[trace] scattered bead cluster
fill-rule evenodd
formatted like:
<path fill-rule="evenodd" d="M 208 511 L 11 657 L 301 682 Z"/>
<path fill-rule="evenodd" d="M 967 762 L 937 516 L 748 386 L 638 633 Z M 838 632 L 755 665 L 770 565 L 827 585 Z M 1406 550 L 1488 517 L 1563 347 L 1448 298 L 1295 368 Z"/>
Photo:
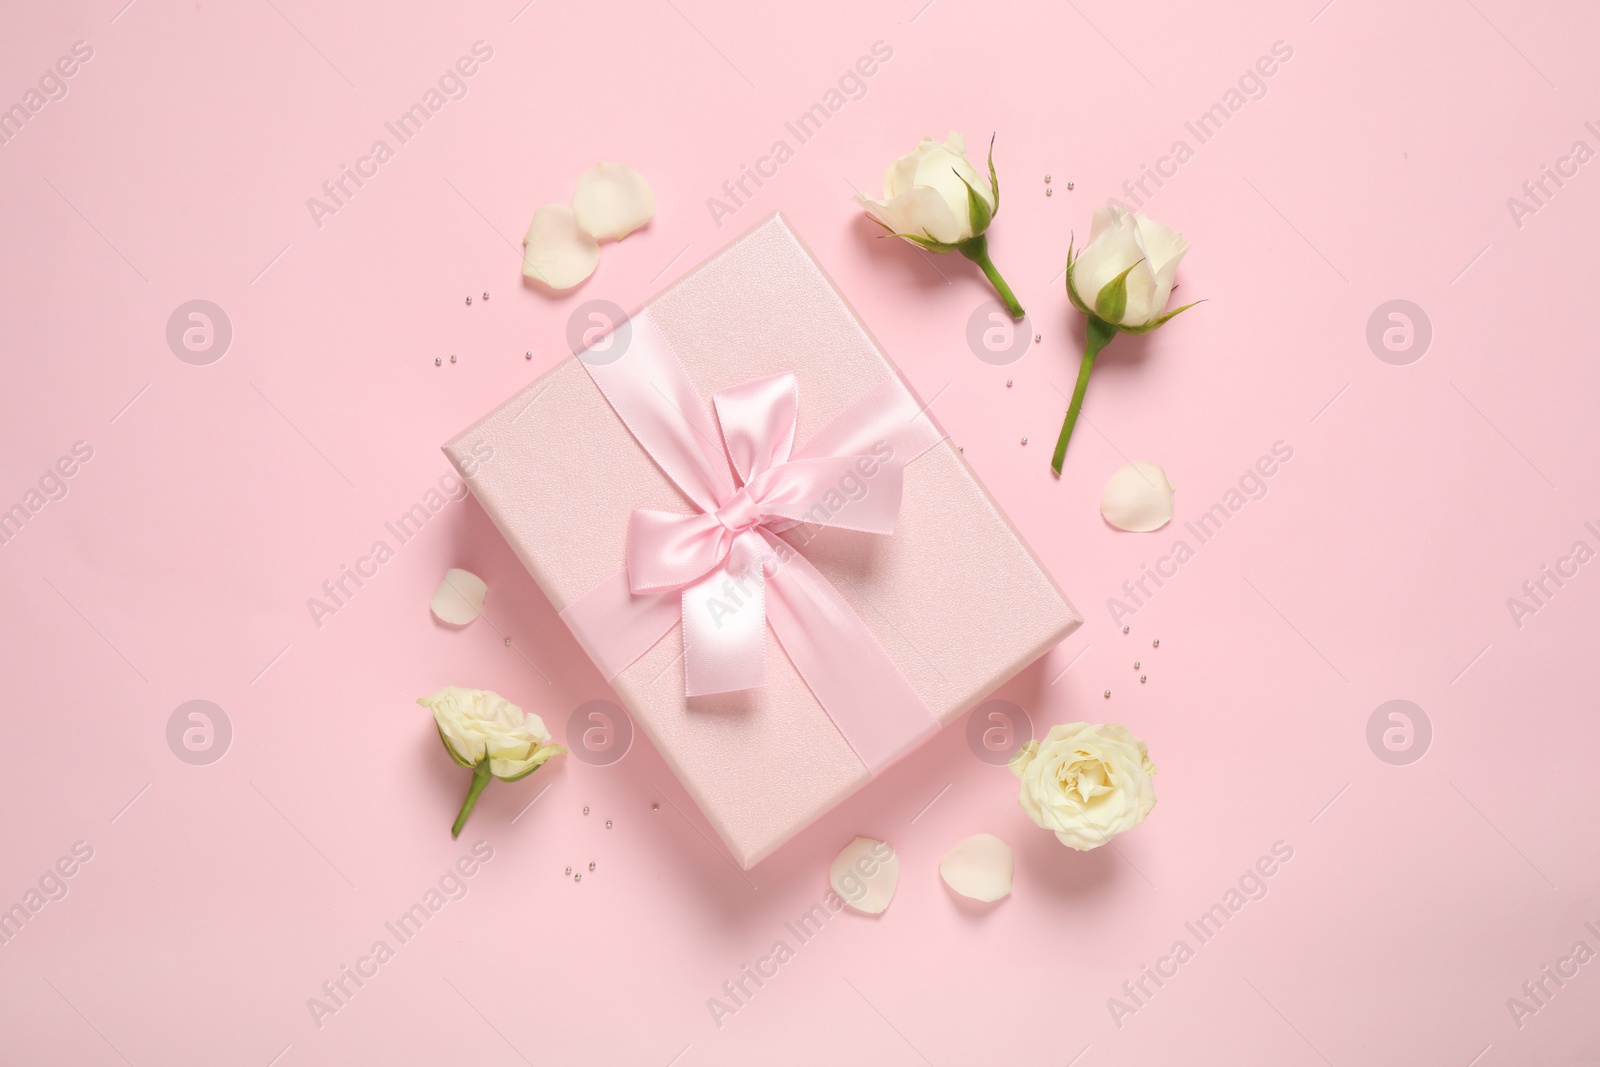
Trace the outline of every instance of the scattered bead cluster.
<path fill-rule="evenodd" d="M 1132 665 L 1133 669 L 1138 672 L 1141 668 L 1142 662 L 1138 660 L 1134 660 Z M 1148 679 L 1147 674 L 1141 673 L 1139 678 L 1140 684 L 1146 684 Z M 1154 649 L 1158 649 L 1160 645 L 1159 639 L 1153 639 L 1150 646 Z M 1103 695 L 1105 699 L 1109 699 L 1112 695 L 1110 689 L 1106 689 Z M 1129 634 L 1131 628 L 1125 625 L 1122 629 L 1124 635 Z"/>
<path fill-rule="evenodd" d="M 582 872 L 575 873 L 571 866 L 566 866 L 564 874 L 572 878 L 574 882 L 582 882 Z M 591 873 L 595 871 L 597 866 L 596 862 L 591 860 L 588 864 L 588 869 Z M 659 812 L 659 803 L 652 802 L 650 811 Z M 607 819 L 604 826 L 608 830 L 613 828 L 613 820 Z M 587 817 L 590 813 L 590 807 L 586 805 L 582 809 L 582 814 Z"/>
<path fill-rule="evenodd" d="M 490 298 L 490 293 L 484 290 L 481 294 L 481 300 L 487 302 Z M 473 303 L 473 297 L 469 295 L 465 297 L 465 305 L 470 307 Z M 435 357 L 435 366 L 442 366 L 444 361 L 442 357 Z M 531 350 L 525 352 L 525 360 L 531 361 L 533 357 Z M 451 354 L 449 360 L 452 364 L 458 362 L 458 358 L 456 354 Z"/>

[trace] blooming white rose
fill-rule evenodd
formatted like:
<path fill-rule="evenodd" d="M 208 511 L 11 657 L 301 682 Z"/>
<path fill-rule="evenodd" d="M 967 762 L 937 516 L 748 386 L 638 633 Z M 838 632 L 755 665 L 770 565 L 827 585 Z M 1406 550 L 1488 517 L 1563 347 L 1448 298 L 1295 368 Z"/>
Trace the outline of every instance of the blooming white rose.
<path fill-rule="evenodd" d="M 1151 776 L 1157 771 L 1148 758 L 1145 742 L 1134 738 L 1124 725 L 1098 725 L 1079 722 L 1053 726 L 1043 741 L 1029 741 L 1009 764 L 1021 781 L 1019 805 L 1038 826 L 1054 831 L 1062 843 L 1081 852 L 1095 848 L 1141 823 L 1156 803 Z"/>
<path fill-rule="evenodd" d="M 1089 242 L 1080 253 L 1069 247 L 1065 274 L 1067 293 L 1074 306 L 1086 316 L 1086 344 L 1077 380 L 1052 459 L 1052 470 L 1059 476 L 1097 355 L 1119 333 L 1148 334 L 1195 304 L 1191 303 L 1166 312 L 1179 264 L 1190 246 L 1180 234 L 1153 220 L 1110 205 L 1095 209 Z"/>
<path fill-rule="evenodd" d="M 1015 319 L 1023 317 L 1023 309 L 988 257 L 986 232 L 999 208 L 999 190 L 993 162 L 993 144 L 991 140 L 987 179 L 967 159 L 964 137 L 952 131 L 943 144 L 925 137 L 913 151 L 890 164 L 885 172 L 883 200 L 875 200 L 859 193 L 856 198 L 872 219 L 892 234 L 937 254 L 956 250 L 979 265 Z"/>
<path fill-rule="evenodd" d="M 1176 271 L 1189 246 L 1179 233 L 1142 215 L 1133 215 L 1121 208 L 1102 206 L 1094 212 L 1088 244 L 1070 262 L 1067 287 L 1075 305 L 1087 314 L 1092 314 L 1131 333 L 1160 325 L 1153 321 L 1162 317 L 1175 280 Z M 1119 307 L 1117 298 L 1107 299 L 1109 307 L 1102 309 L 1099 303 L 1102 294 L 1113 298 L 1106 290 L 1119 276 L 1125 279 Z"/>
<path fill-rule="evenodd" d="M 530 775 L 551 758 L 567 750 L 554 743 L 539 715 L 527 713 L 494 692 L 454 687 L 443 688 L 431 697 L 419 698 L 418 703 L 431 709 L 440 738 L 455 763 L 473 770 L 473 783 L 453 826 L 452 837 L 457 836 L 490 777 L 512 782 Z"/>

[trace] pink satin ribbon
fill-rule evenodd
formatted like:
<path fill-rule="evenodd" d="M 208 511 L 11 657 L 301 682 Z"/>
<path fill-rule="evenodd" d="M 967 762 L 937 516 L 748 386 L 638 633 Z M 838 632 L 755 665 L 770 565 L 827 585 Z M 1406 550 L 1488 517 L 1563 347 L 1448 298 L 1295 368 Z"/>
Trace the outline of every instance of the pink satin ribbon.
<path fill-rule="evenodd" d="M 783 372 L 715 394 L 716 427 L 680 361 L 646 312 L 629 321 L 631 336 L 621 358 L 583 363 L 618 417 L 695 508 L 690 514 L 638 509 L 630 517 L 625 567 L 563 610 L 563 617 L 609 679 L 619 674 L 677 624 L 682 624 L 687 697 L 756 688 L 765 684 L 768 624 L 796 669 L 862 762 L 875 774 L 937 729 L 937 721 L 847 601 L 793 545 L 776 535 L 805 523 L 877 534 L 892 533 L 901 502 L 904 466 L 939 441 L 942 435 L 897 377 L 887 380 L 851 406 L 797 451 L 794 441 L 799 400 L 795 376 Z"/>

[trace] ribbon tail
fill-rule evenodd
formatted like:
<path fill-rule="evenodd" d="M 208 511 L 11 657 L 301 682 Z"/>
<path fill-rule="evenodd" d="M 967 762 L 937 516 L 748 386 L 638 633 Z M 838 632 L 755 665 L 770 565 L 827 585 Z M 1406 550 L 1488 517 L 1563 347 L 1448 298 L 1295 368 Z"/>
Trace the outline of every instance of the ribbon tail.
<path fill-rule="evenodd" d="M 705 578 L 683 590 L 681 604 L 685 666 L 686 695 L 692 697 L 757 688 L 766 685 L 766 581 L 764 569 L 765 544 L 758 534 L 749 531 L 738 536 L 726 559 Z"/>
<path fill-rule="evenodd" d="M 801 677 L 868 770 L 875 775 L 939 730 L 939 723 L 870 630 L 827 578 L 788 543 L 763 533 L 777 560 L 766 582 L 766 612 L 775 635 Z"/>

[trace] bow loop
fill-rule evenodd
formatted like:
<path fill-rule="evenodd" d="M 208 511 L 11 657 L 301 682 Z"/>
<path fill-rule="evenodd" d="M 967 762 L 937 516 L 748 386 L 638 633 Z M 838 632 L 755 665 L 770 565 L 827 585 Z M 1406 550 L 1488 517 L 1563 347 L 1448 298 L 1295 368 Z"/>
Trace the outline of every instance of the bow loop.
<path fill-rule="evenodd" d="M 635 595 L 680 589 L 705 575 L 720 564 L 731 547 L 735 535 L 711 514 L 688 515 L 638 508 L 630 516 L 626 557 L 629 585 Z"/>
<path fill-rule="evenodd" d="M 741 384 L 714 394 L 714 404 L 728 458 L 740 485 L 748 485 L 755 477 L 788 461 L 793 447 L 798 410 L 798 391 L 794 374 L 785 372 Z"/>

